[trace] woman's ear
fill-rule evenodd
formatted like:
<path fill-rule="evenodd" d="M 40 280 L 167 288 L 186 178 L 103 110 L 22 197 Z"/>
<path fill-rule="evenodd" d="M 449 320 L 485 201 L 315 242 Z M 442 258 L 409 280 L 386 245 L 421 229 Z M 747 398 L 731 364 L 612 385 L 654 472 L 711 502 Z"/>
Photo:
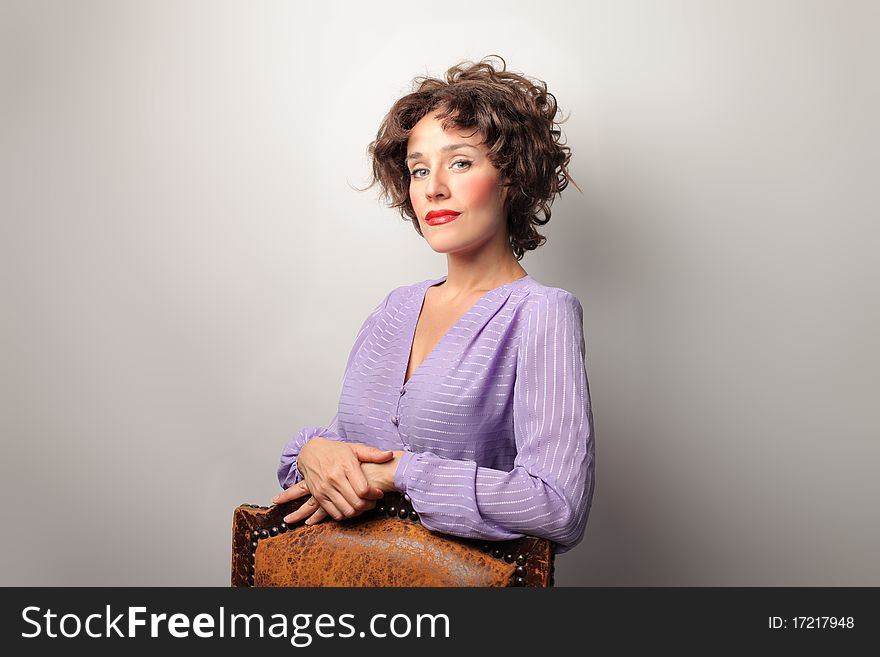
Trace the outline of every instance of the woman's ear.
<path fill-rule="evenodd" d="M 505 178 L 500 182 L 501 190 L 501 194 L 503 202 L 506 208 L 510 193 L 510 187 L 511 183 L 509 179 Z"/>

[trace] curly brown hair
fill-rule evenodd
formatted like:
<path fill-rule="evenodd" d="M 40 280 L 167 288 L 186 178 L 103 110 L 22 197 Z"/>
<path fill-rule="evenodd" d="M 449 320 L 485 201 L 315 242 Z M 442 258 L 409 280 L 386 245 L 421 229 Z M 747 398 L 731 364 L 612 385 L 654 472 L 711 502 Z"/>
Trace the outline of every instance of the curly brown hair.
<path fill-rule="evenodd" d="M 547 91 L 546 83 L 539 80 L 533 82 L 522 75 L 506 70 L 506 61 L 499 55 L 490 55 L 477 63 L 464 60 L 446 71 L 445 80 L 423 76 L 413 79 L 413 91 L 396 102 L 384 118 L 375 139 L 367 148 L 372 160 L 372 181 L 362 192 L 379 183 L 382 191 L 381 197 L 393 208 L 398 208 L 403 218 L 411 221 L 418 234 L 423 235 L 409 197 L 410 172 L 405 159 L 410 132 L 418 121 L 434 110 L 444 130 L 478 128 L 488 149 L 488 158 L 498 170 L 508 190 L 506 206 L 508 235 L 513 253 L 519 262 L 527 251 L 545 244 L 546 238 L 535 229 L 549 222 L 553 200 L 571 182 L 581 191 L 567 170 L 571 157 L 570 148 L 560 142 L 561 131 L 557 126 L 567 120 L 554 121 L 558 110 L 555 96 Z M 500 71 L 485 61 L 492 57 L 502 60 Z"/>

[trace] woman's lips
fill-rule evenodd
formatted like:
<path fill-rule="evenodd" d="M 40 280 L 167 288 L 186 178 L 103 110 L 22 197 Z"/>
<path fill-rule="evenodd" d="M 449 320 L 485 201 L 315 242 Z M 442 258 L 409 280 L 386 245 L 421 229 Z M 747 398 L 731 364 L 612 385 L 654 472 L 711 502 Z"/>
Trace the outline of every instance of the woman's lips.
<path fill-rule="evenodd" d="M 428 225 L 439 225 L 448 223 L 456 219 L 460 215 L 452 213 L 430 217 L 425 220 Z"/>

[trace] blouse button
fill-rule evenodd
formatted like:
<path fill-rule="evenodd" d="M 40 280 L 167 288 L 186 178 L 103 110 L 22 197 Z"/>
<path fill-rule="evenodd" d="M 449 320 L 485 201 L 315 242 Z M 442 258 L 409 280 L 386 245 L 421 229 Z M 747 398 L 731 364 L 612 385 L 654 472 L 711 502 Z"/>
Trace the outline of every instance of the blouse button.
<path fill-rule="evenodd" d="M 399 425 L 399 417 L 397 416 L 393 416 L 391 419 L 391 421 L 395 426 Z"/>

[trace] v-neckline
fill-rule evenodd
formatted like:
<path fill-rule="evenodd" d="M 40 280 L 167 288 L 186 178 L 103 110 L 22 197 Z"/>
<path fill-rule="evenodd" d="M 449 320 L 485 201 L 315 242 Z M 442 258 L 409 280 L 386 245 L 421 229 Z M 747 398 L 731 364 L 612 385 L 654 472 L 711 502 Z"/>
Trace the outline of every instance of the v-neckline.
<path fill-rule="evenodd" d="M 431 357 L 440 347 L 457 326 L 470 314 L 491 294 L 501 289 L 529 278 L 528 274 L 518 279 L 496 287 L 486 292 L 480 297 L 459 317 L 441 337 L 407 379 L 406 374 L 412 356 L 418 325 L 425 303 L 428 289 L 444 282 L 448 279 L 448 275 L 432 280 L 428 280 L 421 291 L 421 299 L 409 332 L 409 350 L 404 361 L 401 388 L 409 384 Z"/>

